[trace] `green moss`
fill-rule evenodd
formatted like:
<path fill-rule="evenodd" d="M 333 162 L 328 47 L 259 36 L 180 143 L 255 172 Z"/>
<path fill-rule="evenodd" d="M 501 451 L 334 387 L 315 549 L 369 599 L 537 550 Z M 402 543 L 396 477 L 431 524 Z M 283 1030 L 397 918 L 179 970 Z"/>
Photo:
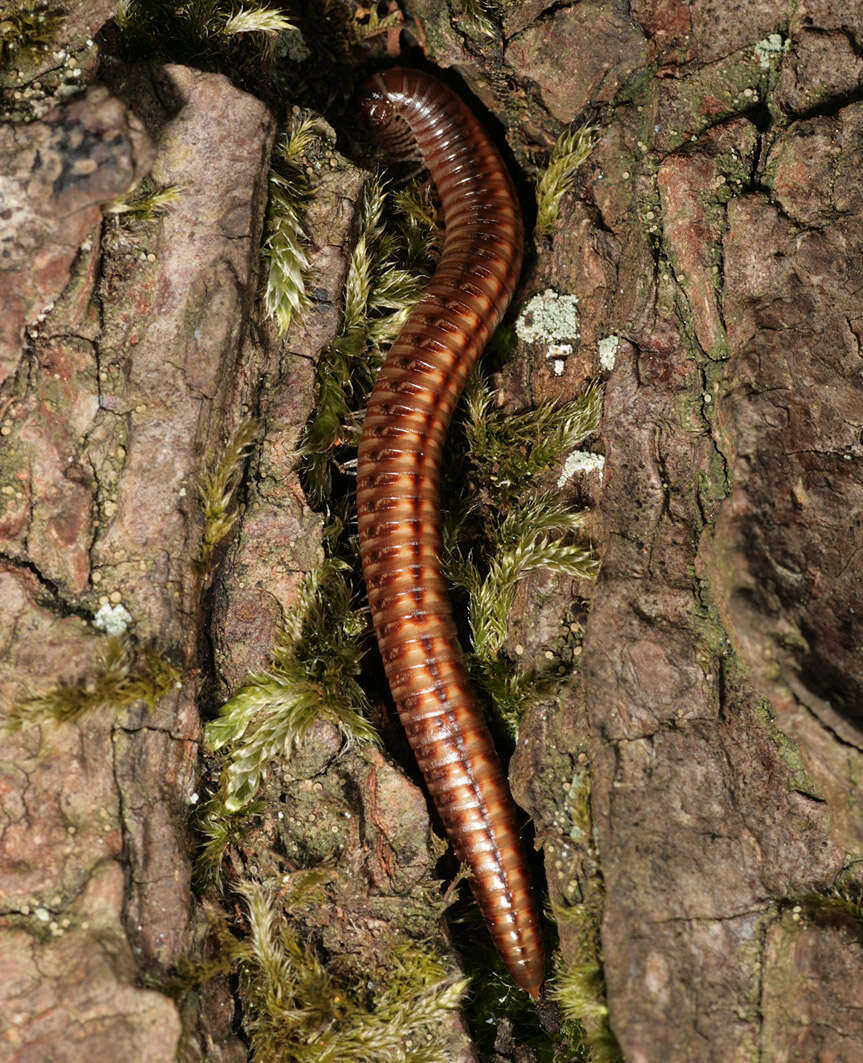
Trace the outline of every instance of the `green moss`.
<path fill-rule="evenodd" d="M 259 424 L 252 420 L 245 420 L 239 424 L 215 466 L 204 476 L 200 489 L 200 494 L 204 519 L 204 530 L 200 551 L 200 559 L 205 564 L 209 562 L 216 546 L 228 535 L 236 520 L 237 512 L 234 506 L 235 495 L 240 482 L 244 462 L 259 435 Z"/>
<path fill-rule="evenodd" d="M 372 741 L 377 735 L 363 715 L 368 701 L 357 679 L 368 633 L 367 620 L 352 607 L 350 589 L 345 576 L 348 566 L 343 562 L 331 559 L 306 578 L 293 613 L 288 617 L 281 637 L 272 654 L 273 666 L 255 676 L 220 708 L 219 715 L 204 727 L 205 747 L 212 753 L 226 748 L 227 762 L 223 772 L 220 798 L 227 813 L 237 812 L 252 800 L 272 758 L 287 755 L 317 720 L 331 720 L 349 740 Z"/>
<path fill-rule="evenodd" d="M 598 560 L 589 546 L 563 541 L 563 536 L 579 529 L 584 516 L 572 510 L 549 493 L 542 493 L 527 500 L 516 509 L 511 509 L 495 523 L 489 561 L 483 571 L 468 557 L 452 556 L 447 569 L 454 580 L 470 592 L 470 625 L 474 654 L 484 660 L 492 660 L 500 652 L 507 635 L 507 618 L 513 605 L 517 584 L 528 573 L 540 568 L 561 572 L 576 578 L 594 578 L 598 568 Z"/>
<path fill-rule="evenodd" d="M 557 956 L 550 994 L 560 1007 L 564 1031 L 573 1045 L 579 1046 L 582 1058 L 591 1063 L 619 1063 L 622 1057 L 609 1025 L 601 956 L 599 929 L 604 892 L 598 867 L 591 855 L 593 830 L 590 804 L 591 776 L 586 768 L 579 767 L 573 772 L 561 823 L 568 824 L 568 839 L 586 855 L 583 866 L 586 879 L 579 892 L 582 899 L 579 903 L 555 906 L 552 911 L 559 925 L 565 923 L 566 959 Z"/>
<path fill-rule="evenodd" d="M 534 410 L 515 415 L 494 409 L 492 396 L 477 373 L 468 384 L 464 401 L 468 472 L 481 502 L 452 509 L 444 525 L 444 563 L 449 580 L 468 593 L 468 614 L 472 651 L 467 661 L 475 680 L 491 701 L 497 718 L 513 736 L 524 708 L 555 685 L 550 676 L 522 670 L 502 653 L 518 584 L 530 572 L 543 568 L 578 578 L 595 578 L 599 562 L 589 545 L 577 539 L 584 515 L 571 509 L 556 492 L 534 488 L 534 482 L 553 468 L 565 453 L 597 429 L 602 403 L 602 389 L 592 386 L 569 404 L 545 404 Z"/>
<path fill-rule="evenodd" d="M 141 701 L 150 709 L 179 683 L 180 672 L 150 647 L 137 646 L 131 639 L 108 635 L 103 641 L 100 668 L 95 674 L 76 683 L 62 684 L 50 692 L 18 703 L 12 709 L 6 723 L 6 730 L 16 731 L 24 726 L 50 722 L 75 722 L 87 714 L 98 710 L 118 712 Z"/>
<path fill-rule="evenodd" d="M 211 886 L 222 887 L 222 864 L 227 847 L 240 840 L 243 823 L 238 816 L 226 808 L 223 800 L 218 796 L 202 804 L 194 818 L 194 827 L 202 840 L 194 861 L 193 877 L 196 887 L 202 891 Z M 244 810 L 246 819 L 256 813 L 256 806 L 248 804 Z"/>
<path fill-rule="evenodd" d="M 358 44 L 380 34 L 385 33 L 403 24 L 404 17 L 400 9 L 391 10 L 379 15 L 376 5 L 372 4 L 367 7 L 362 7 L 356 10 L 353 18 L 348 24 L 352 44 Z"/>
<path fill-rule="evenodd" d="M 11 64 L 19 60 L 23 53 L 46 51 L 52 42 L 63 20 L 63 12 L 59 5 L 45 0 L 22 0 L 16 3 L 12 1 L 0 14 L 0 61 L 4 65 Z"/>
<path fill-rule="evenodd" d="M 810 909 L 841 913 L 863 925 L 863 861 L 857 860 L 850 864 L 840 872 L 830 890 L 822 893 L 809 894 L 802 900 Z"/>
<path fill-rule="evenodd" d="M 451 1063 L 457 1014 L 467 982 L 454 977 L 432 953 L 415 942 L 392 942 L 379 971 L 345 971 L 340 978 L 324 964 L 312 942 L 300 940 L 279 908 L 277 891 L 263 883 L 247 880 L 237 885 L 247 910 L 249 936 L 237 955 L 240 998 L 244 1007 L 244 1026 L 250 1037 L 253 1059 L 289 1060 L 293 1063 L 379 1063 L 382 1059 L 398 1063 Z"/>
<path fill-rule="evenodd" d="M 791 739 L 777 726 L 772 706 L 768 699 L 760 697 L 755 706 L 756 716 L 764 727 L 777 750 L 788 772 L 786 790 L 806 795 L 816 800 L 823 801 L 824 797 L 806 767 L 799 749 L 795 742 Z"/>
<path fill-rule="evenodd" d="M 464 399 L 466 411 L 465 431 L 475 476 L 489 489 L 507 498 L 522 492 L 533 482 L 550 471 L 563 455 L 577 447 L 598 430 L 602 410 L 603 388 L 592 384 L 573 400 L 560 404 L 546 403 L 533 410 L 518 414 L 495 409 L 492 395 L 476 373 L 468 383 Z"/>
<path fill-rule="evenodd" d="M 429 249 L 443 234 L 439 227 L 438 214 L 428 182 L 413 181 L 393 191 L 393 204 L 395 211 L 394 222 L 406 269 L 422 278 L 432 273 Z"/>
<path fill-rule="evenodd" d="M 269 174 L 269 195 L 265 226 L 267 234 L 263 246 L 263 255 L 268 267 L 264 301 L 266 315 L 274 319 L 280 333 L 286 333 L 293 319 L 309 306 L 308 287 L 312 278 L 303 219 L 304 208 L 313 192 L 302 162 L 315 140 L 332 135 L 325 123 L 319 118 L 294 116 L 280 143 Z"/>
<path fill-rule="evenodd" d="M 537 216 L 535 231 L 536 236 L 550 235 L 553 231 L 559 214 L 561 201 L 566 192 L 573 186 L 577 171 L 590 154 L 595 144 L 594 129 L 585 126 L 577 130 L 564 132 L 557 140 L 552 150 L 548 165 L 537 183 L 536 190 Z"/>
<path fill-rule="evenodd" d="M 271 35 L 289 31 L 295 31 L 296 27 L 284 16 L 280 10 L 262 6 L 258 7 L 252 6 L 248 8 L 241 7 L 229 15 L 219 29 L 220 34 L 227 37 L 239 34 L 256 34 Z"/>
<path fill-rule="evenodd" d="M 401 245 L 396 237 L 385 232 L 382 219 L 386 199 L 382 182 L 374 177 L 365 185 L 359 220 L 359 235 L 350 258 L 345 288 L 343 316 L 338 335 L 318 362 L 316 378 L 316 409 L 303 437 L 301 452 L 308 492 L 319 505 L 330 497 L 333 473 L 341 448 L 357 444 L 360 428 L 360 415 L 383 360 L 383 350 L 395 339 L 420 295 L 422 276 L 417 271 L 400 267 L 395 260 Z M 414 213 L 409 224 L 418 224 Z"/>
<path fill-rule="evenodd" d="M 246 74 L 251 77 L 262 68 L 272 70 L 280 52 L 281 39 L 299 35 L 297 30 L 278 8 L 260 4 L 243 7 L 230 0 L 194 0 L 181 4 L 168 0 L 122 0 L 117 6 L 115 19 L 131 58 L 173 59 L 208 68 L 224 68 L 236 76 Z"/>
<path fill-rule="evenodd" d="M 480 38 L 497 38 L 498 32 L 495 23 L 501 16 L 500 6 L 497 0 L 458 0 L 452 20 L 455 25 L 469 36 L 476 36 Z"/>
<path fill-rule="evenodd" d="M 568 1035 L 572 1045 L 580 1047 L 587 1063 L 621 1063 L 622 1055 L 608 1024 L 608 1009 L 604 999 L 604 983 L 600 965 L 593 956 L 583 962 L 567 963 L 558 961 L 550 994 L 560 1008 L 565 1031 Z M 583 928 L 586 936 L 595 931 L 587 922 Z"/>
<path fill-rule="evenodd" d="M 180 197 L 182 190 L 179 186 L 173 185 L 160 189 L 156 188 L 151 178 L 146 177 L 142 183 L 132 192 L 111 201 L 102 208 L 104 213 L 123 218 L 147 221 L 163 213 Z"/>

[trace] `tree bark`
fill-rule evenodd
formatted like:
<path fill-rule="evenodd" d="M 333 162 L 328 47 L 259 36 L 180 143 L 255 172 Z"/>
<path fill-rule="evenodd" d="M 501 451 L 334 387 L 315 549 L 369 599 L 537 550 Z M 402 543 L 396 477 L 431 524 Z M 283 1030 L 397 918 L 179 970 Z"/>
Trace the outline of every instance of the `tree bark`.
<path fill-rule="evenodd" d="M 596 998 L 626 1062 L 863 1059 L 863 804 L 863 659 L 861 655 L 863 220 L 858 176 L 863 165 L 863 14 L 816 0 L 792 14 L 779 2 L 717 6 L 707 1 L 489 4 L 489 35 L 454 2 L 411 0 L 405 25 L 433 63 L 453 70 L 501 128 L 528 199 L 533 162 L 567 126 L 591 119 L 597 144 L 563 203 L 554 234 L 532 244 L 513 315 L 546 290 L 578 295 L 578 332 L 519 344 L 501 385 L 513 410 L 575 395 L 588 379 L 604 378 L 603 470 L 560 476 L 566 493 L 596 506 L 590 527 L 604 563 L 595 586 L 539 575 L 521 587 L 508 646 L 513 659 L 553 659 L 563 674 L 557 693 L 525 716 L 510 774 L 515 797 L 533 818 L 566 967 L 594 959 L 602 971 Z M 176 671 L 177 682 L 148 708 L 140 701 L 6 734 L 1 751 L 0 939 L 2 1059 L 245 1059 L 229 982 L 216 977 L 178 1001 L 153 989 L 202 937 L 205 915 L 191 887 L 191 811 L 201 798 L 200 720 L 268 661 L 302 578 L 321 559 L 323 522 L 305 499 L 296 466 L 297 441 L 314 405 L 314 362 L 335 335 L 364 172 L 326 144 L 314 164 L 306 220 L 316 281 L 312 309 L 280 340 L 261 312 L 259 255 L 276 116 L 224 76 L 177 65 L 125 65 L 92 38 L 111 15 L 111 5 L 71 5 L 48 50 L 20 53 L 2 74 L 7 121 L 0 127 L 0 603 L 0 688 L 6 713 L 37 696 L 92 692 L 111 630 Z M 398 928 L 442 941 L 428 805 L 406 772 L 398 738 L 381 706 L 376 717 L 391 751 L 342 749 L 337 730 L 321 723 L 290 759 L 274 764 L 234 858 L 263 872 L 320 863 L 331 871 L 328 897 L 305 927 L 334 954 L 360 954 Z M 201 477 L 244 418 L 260 424 L 259 444 L 239 486 L 240 513 L 227 546 L 202 565 Z M 181 192 L 169 211 L 147 221 L 121 222 L 99 209 L 146 176 Z M 517 1034 L 498 1038 L 496 1059 L 531 1059 Z M 466 1032 L 453 1029 L 453 1059 L 477 1058 Z M 71 56 L 81 92 L 64 99 L 61 85 Z"/>

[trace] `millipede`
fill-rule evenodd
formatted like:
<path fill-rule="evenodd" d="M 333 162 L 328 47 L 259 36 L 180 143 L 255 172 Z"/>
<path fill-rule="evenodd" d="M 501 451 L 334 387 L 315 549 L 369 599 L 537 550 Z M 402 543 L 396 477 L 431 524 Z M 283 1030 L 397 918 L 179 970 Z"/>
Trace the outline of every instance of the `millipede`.
<path fill-rule="evenodd" d="M 453 411 L 470 372 L 512 298 L 521 270 L 524 229 L 514 185 L 498 150 L 466 104 L 437 78 L 420 71 L 396 68 L 371 77 L 360 90 L 359 107 L 384 149 L 400 158 L 417 151 L 440 197 L 444 227 L 443 249 L 433 277 L 390 350 L 369 399 L 359 447 L 357 500 L 361 557 L 372 619 L 391 692 L 412 750 L 456 854 L 471 869 L 471 885 L 494 942 L 514 980 L 536 999 L 545 975 L 538 916 L 512 797 L 465 666 L 440 560 L 442 545 L 439 487 L 443 448 Z"/>

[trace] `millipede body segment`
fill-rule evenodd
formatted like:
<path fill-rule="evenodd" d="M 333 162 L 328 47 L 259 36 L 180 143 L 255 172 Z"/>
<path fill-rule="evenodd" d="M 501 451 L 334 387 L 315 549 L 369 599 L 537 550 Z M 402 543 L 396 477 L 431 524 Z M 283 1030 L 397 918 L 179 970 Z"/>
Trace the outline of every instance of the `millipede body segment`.
<path fill-rule="evenodd" d="M 440 471 L 448 425 L 469 372 L 499 322 L 514 292 L 522 262 L 523 224 L 513 185 L 500 155 L 467 106 L 436 78 L 418 71 L 394 68 L 369 80 L 362 90 L 361 107 L 383 144 L 398 156 L 418 148 L 442 201 L 445 231 L 442 255 L 431 282 L 390 351 L 369 400 L 358 454 L 358 513 L 361 554 L 371 613 L 392 694 L 414 753 L 456 853 L 471 868 L 474 892 L 496 945 L 516 982 L 538 997 L 544 973 L 538 918 L 510 792 L 466 671 L 441 566 Z"/>

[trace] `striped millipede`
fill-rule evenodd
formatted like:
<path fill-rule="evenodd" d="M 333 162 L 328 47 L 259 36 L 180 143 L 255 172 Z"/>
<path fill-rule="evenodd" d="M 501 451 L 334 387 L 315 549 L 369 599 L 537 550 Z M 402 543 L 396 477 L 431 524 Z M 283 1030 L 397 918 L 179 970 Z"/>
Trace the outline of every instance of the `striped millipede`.
<path fill-rule="evenodd" d="M 523 224 L 512 181 L 498 152 L 468 107 L 440 81 L 426 73 L 396 68 L 371 78 L 361 90 L 360 106 L 382 143 L 402 156 L 410 143 L 418 149 L 442 202 L 445 233 L 441 258 L 425 293 L 390 350 L 369 400 L 358 453 L 358 515 L 361 556 L 371 612 L 390 688 L 409 741 L 454 849 L 471 870 L 473 890 L 496 946 L 516 982 L 537 998 L 544 972 L 538 917 L 511 795 L 467 673 L 439 559 L 442 545 L 438 495 L 442 451 L 452 413 L 469 373 L 511 299 L 522 266 Z"/>

